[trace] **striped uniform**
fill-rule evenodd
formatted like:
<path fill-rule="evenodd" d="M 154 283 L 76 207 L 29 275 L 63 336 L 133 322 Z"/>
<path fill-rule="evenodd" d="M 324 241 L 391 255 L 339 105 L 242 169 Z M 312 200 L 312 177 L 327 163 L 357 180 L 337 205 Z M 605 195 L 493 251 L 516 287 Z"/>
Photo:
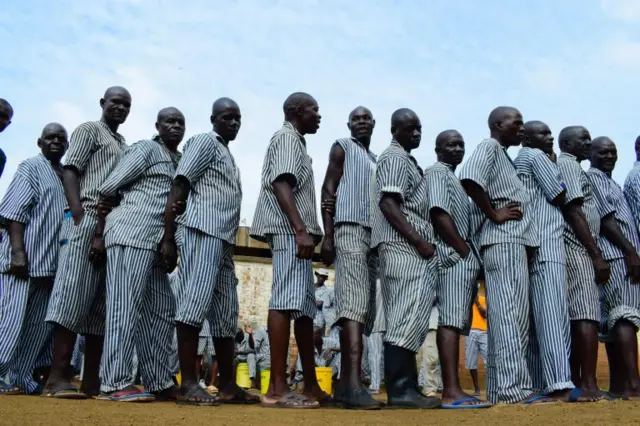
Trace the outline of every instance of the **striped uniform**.
<path fill-rule="evenodd" d="M 471 305 L 474 290 L 477 286 L 477 278 L 480 271 L 480 264 L 474 250 L 464 259 L 436 233 L 435 238 L 440 268 L 438 272 L 439 326 L 452 327 L 462 331 L 469 319 L 469 309 Z M 452 218 L 458 234 L 472 247 L 470 221 L 471 204 L 468 197 L 450 165 L 437 161 L 432 167 L 426 168 L 424 178 L 427 184 L 428 204 L 428 211 L 439 209 L 445 212 Z"/>
<path fill-rule="evenodd" d="M 107 253 L 106 304 L 106 321 L 105 340 L 100 371 L 102 392 L 112 392 L 124 389 L 135 382 L 135 376 L 131 368 L 134 350 L 139 357 L 141 377 L 147 391 L 153 392 L 169 388 L 172 384 L 172 373 L 169 363 L 171 355 L 171 341 L 174 327 L 172 321 L 175 314 L 175 298 L 172 292 L 167 275 L 159 258 L 158 248 L 163 234 L 163 215 L 180 154 L 169 151 L 157 135 L 149 140 L 142 140 L 131 145 L 122 159 L 99 189 L 100 195 L 106 198 L 121 195 L 121 202 L 106 218 L 104 236 Z"/>
<path fill-rule="evenodd" d="M 640 328 L 640 285 L 631 285 L 631 281 L 627 274 L 627 270 L 623 252 L 605 237 L 601 235 L 598 241 L 604 259 L 609 263 L 611 271 L 610 280 L 604 285 L 600 286 L 600 297 L 603 316 L 601 320 L 601 333 L 606 338 L 610 330 L 621 320 L 626 320 Z M 640 249 L 640 239 L 638 235 L 638 229 L 632 211 L 627 203 L 623 191 L 617 183 L 601 170 L 592 167 L 586 172 L 591 183 L 596 197 L 600 218 L 613 214 L 624 236 L 633 246 L 637 253 Z"/>
<path fill-rule="evenodd" d="M 209 322 L 205 319 L 199 334 L 198 352 L 197 352 L 199 356 L 215 355 L 215 351 L 213 341 L 211 334 Z"/>
<path fill-rule="evenodd" d="M 465 339 L 465 368 L 469 370 L 473 370 L 477 369 L 478 355 L 479 353 L 486 367 L 487 359 L 487 331 L 471 329 L 469 334 Z"/>
<path fill-rule="evenodd" d="M 555 391 L 574 388 L 571 378 L 569 359 L 571 348 L 571 340 L 567 299 L 567 284 L 563 235 L 565 222 L 560 208 L 550 203 L 567 189 L 562 181 L 557 167 L 542 150 L 523 146 L 514 162 L 518 171 L 518 176 L 525 186 L 532 202 L 532 213 L 536 221 L 540 246 L 530 266 L 530 298 L 533 327 L 531 328 L 528 361 L 529 368 L 535 390 L 550 393 Z"/>
<path fill-rule="evenodd" d="M 342 177 L 338 186 L 336 196 L 335 231 L 334 236 L 336 255 L 335 261 L 336 275 L 335 291 L 336 295 L 336 316 L 338 321 L 343 318 L 365 324 L 365 336 L 370 334 L 375 318 L 375 290 L 378 258 L 376 251 L 370 248 L 371 239 L 372 187 L 375 186 L 376 155 L 369 151 L 355 138 L 344 138 L 336 140 L 335 144 L 341 147 L 345 154 Z"/>
<path fill-rule="evenodd" d="M 180 370 L 178 351 L 177 331 L 174 326 L 172 341 L 170 351 L 170 355 L 169 364 L 173 375 L 177 376 Z M 177 299 L 177 295 L 179 288 L 178 273 L 178 269 L 176 268 L 171 273 L 167 274 L 170 287 L 175 299 Z"/>
<path fill-rule="evenodd" d="M 384 356 L 383 351 L 383 340 L 386 328 L 385 317 L 380 279 L 376 282 L 376 315 L 372 332 L 368 339 L 368 353 L 371 383 L 369 388 L 374 391 L 379 391 L 384 370 L 383 365 Z"/>
<path fill-rule="evenodd" d="M 481 142 L 461 168 L 459 179 L 473 181 L 484 189 L 494 209 L 501 208 L 511 202 L 520 202 L 523 215 L 522 221 L 511 221 L 498 225 L 488 220 L 484 220 L 480 237 L 487 289 L 489 344 L 489 356 L 487 368 L 487 397 L 494 403 L 499 402 L 514 403 L 529 396 L 532 385 L 526 362 L 526 355 L 529 337 L 529 276 L 526 246 L 537 246 L 537 234 L 528 193 L 517 175 L 515 166 L 504 148 L 494 139 L 488 139 Z"/>
<path fill-rule="evenodd" d="M 323 307 L 318 307 L 317 310 L 316 315 L 314 318 L 314 326 L 319 327 L 323 329 L 323 335 L 325 329 L 327 325 L 326 320 L 324 315 L 324 311 Z M 325 301 L 325 296 L 328 291 L 328 287 L 325 285 L 315 287 L 315 301 Z M 331 324 L 328 325 L 331 326 Z"/>
<path fill-rule="evenodd" d="M 239 223 L 242 192 L 240 173 L 226 142 L 214 131 L 193 136 L 186 142 L 176 176 L 182 176 L 190 182 L 191 188 L 185 213 L 177 219 L 180 226 L 177 239 L 181 254 L 180 288 L 176 321 L 196 327 L 201 327 L 204 320 L 208 318 L 212 336 L 216 338 L 226 338 L 235 336 L 239 309 L 235 268 L 233 260 L 233 249 Z"/>
<path fill-rule="evenodd" d="M 314 178 L 311 158 L 307 152 L 305 139 L 289 122 L 285 122 L 282 128 L 274 134 L 268 146 L 262 170 L 261 187 L 253 222 L 250 232 L 252 238 L 268 243 L 272 252 L 273 276 L 272 293 L 269 304 L 269 310 L 289 311 L 293 320 L 302 317 L 315 318 L 316 314 L 312 263 L 311 259 L 300 259 L 296 257 L 295 233 L 287 217 L 278 204 L 272 185 L 281 176 L 293 177 L 295 181 L 293 191 L 294 201 L 307 231 L 318 243 L 321 239 L 322 232 L 318 223 Z"/>
<path fill-rule="evenodd" d="M 79 173 L 80 198 L 85 213 L 80 223 L 70 230 L 65 254 L 61 260 L 59 273 L 57 274 L 46 317 L 47 322 L 60 325 L 78 334 L 103 335 L 105 327 L 105 267 L 96 268 L 89 260 L 88 254 L 97 222 L 96 210 L 99 197 L 99 188 L 122 157 L 126 146 L 124 136 L 111 131 L 105 123 L 99 121 L 83 123 L 73 132 L 70 139 L 70 146 L 65 158 L 65 167 L 75 168 Z"/>
<path fill-rule="evenodd" d="M 625 180 L 623 190 L 624 195 L 636 225 L 636 229 L 640 229 L 640 161 L 636 161 L 632 169 Z"/>
<path fill-rule="evenodd" d="M 564 235 L 568 297 L 568 305 L 569 317 L 571 321 L 582 320 L 600 322 L 599 289 L 595 282 L 595 275 L 592 261 L 586 250 L 569 224 L 565 222 Z M 560 175 L 567 188 L 565 199 L 566 204 L 574 201 L 580 203 L 588 224 L 589 229 L 595 241 L 598 241 L 600 233 L 600 219 L 596 199 L 590 182 L 576 157 L 563 151 L 558 158 L 557 164 Z"/>
<path fill-rule="evenodd" d="M 256 377 L 257 370 L 256 363 L 256 354 L 254 349 L 250 345 L 250 338 L 249 333 L 243 332 L 243 340 L 239 343 L 236 342 L 235 347 L 235 359 L 236 363 L 247 363 L 249 372 L 249 377 L 252 379 Z M 254 346 L 255 348 L 255 340 L 254 342 Z"/>
<path fill-rule="evenodd" d="M 322 352 L 318 351 L 318 348 L 314 345 L 314 358 L 316 367 L 332 367 L 332 375 L 335 379 L 339 371 L 339 365 L 335 361 L 335 356 L 340 353 L 331 350 L 340 350 L 339 342 L 333 338 L 329 337 L 322 337 Z M 295 384 L 303 381 L 303 371 L 301 358 L 299 354 L 296 360 L 295 375 L 293 380 Z M 328 357 L 325 359 L 325 354 Z"/>
<path fill-rule="evenodd" d="M 387 222 L 381 210 L 377 208 L 373 217 L 372 248 L 378 248 L 379 256 L 379 270 L 387 326 L 384 341 L 391 345 L 418 352 L 427 335 L 431 308 L 435 299 L 437 282 L 437 258 L 435 254 L 429 259 L 422 258 L 413 246 Z M 426 181 L 422 178 L 422 171 L 414 158 L 396 141 L 392 140 L 391 145 L 379 156 L 376 174 L 376 200 L 381 200 L 383 194 L 396 194 L 402 199 L 401 210 L 408 222 L 419 235 L 429 242 L 433 242 L 433 230 L 428 218 L 428 201 Z"/>
<path fill-rule="evenodd" d="M 0 244 L 0 291 L 2 298 L 0 305 L 0 377 L 6 377 L 9 384 L 19 387 L 27 393 L 34 393 L 38 387 L 31 375 L 45 347 L 52 335 L 52 327 L 48 324 L 43 324 L 58 262 L 59 234 L 66 204 L 62 182 L 45 156 L 41 154 L 21 162 L 0 205 L 0 218 L 2 225 Z M 6 228 L 9 221 L 25 224 L 24 245 L 28 262 L 29 280 L 20 279 L 10 273 L 11 251 L 10 237 Z"/>

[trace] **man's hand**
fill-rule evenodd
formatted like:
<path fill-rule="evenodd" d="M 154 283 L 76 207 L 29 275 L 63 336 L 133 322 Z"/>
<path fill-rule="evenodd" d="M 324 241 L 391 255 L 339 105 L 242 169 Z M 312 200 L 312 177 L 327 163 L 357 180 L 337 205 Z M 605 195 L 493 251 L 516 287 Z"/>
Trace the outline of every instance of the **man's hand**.
<path fill-rule="evenodd" d="M 430 258 L 434 255 L 435 251 L 435 247 L 430 243 L 423 239 L 421 239 L 416 246 L 416 248 L 421 257 L 425 259 L 429 259 Z"/>
<path fill-rule="evenodd" d="M 604 284 L 608 282 L 610 278 L 610 268 L 608 264 L 601 256 L 597 256 L 593 261 L 593 266 L 595 275 L 595 279 L 597 284 Z"/>
<path fill-rule="evenodd" d="M 332 216 L 332 217 L 335 216 L 336 208 L 336 201 L 335 197 L 333 198 L 328 198 L 322 201 L 321 204 L 321 208 Z"/>
<path fill-rule="evenodd" d="M 11 250 L 10 259 L 10 273 L 19 278 L 25 280 L 29 280 L 29 272 L 28 261 L 26 253 L 24 250 L 19 250 L 17 251 Z"/>
<path fill-rule="evenodd" d="M 335 251 L 334 240 L 332 236 L 325 236 L 322 243 L 321 250 L 321 255 L 323 262 L 324 266 L 330 266 L 333 264 L 335 257 Z"/>
<path fill-rule="evenodd" d="M 101 235 L 94 235 L 92 238 L 91 247 L 89 253 L 89 258 L 90 262 L 96 266 L 102 266 L 106 259 L 106 252 L 104 240 Z"/>
<path fill-rule="evenodd" d="M 323 305 L 323 301 L 321 300 L 316 300 L 316 307 L 321 308 Z"/>
<path fill-rule="evenodd" d="M 71 212 L 75 226 L 79 226 L 83 218 L 85 213 L 83 208 L 79 207 L 78 209 L 71 209 Z"/>
<path fill-rule="evenodd" d="M 301 259 L 311 259 L 314 251 L 315 245 L 313 238 L 304 230 L 296 233 L 295 238 L 297 249 L 297 257 Z"/>
<path fill-rule="evenodd" d="M 171 273 L 175 269 L 177 265 L 178 252 L 176 243 L 174 238 L 164 236 L 162 240 L 160 249 L 162 257 L 163 262 L 167 273 Z"/>
<path fill-rule="evenodd" d="M 631 251 L 625 255 L 625 262 L 627 266 L 628 271 L 628 275 L 631 279 L 633 284 L 640 284 L 640 258 L 635 251 Z"/>
<path fill-rule="evenodd" d="M 116 196 L 117 197 L 101 198 L 98 203 L 98 213 L 105 217 L 116 207 L 120 204 L 120 198 Z"/>
<path fill-rule="evenodd" d="M 495 211 L 495 217 L 490 220 L 496 224 L 502 224 L 508 221 L 517 220 L 522 220 L 523 214 L 520 208 L 521 207 L 520 203 L 514 202 L 510 202 L 506 206 Z"/>
<path fill-rule="evenodd" d="M 177 217 L 185 213 L 187 204 L 186 201 L 177 201 L 172 204 L 172 210 L 175 214 Z"/>
<path fill-rule="evenodd" d="M 245 325 L 245 332 L 248 334 L 252 334 L 253 330 L 252 327 L 247 325 L 246 327 Z"/>

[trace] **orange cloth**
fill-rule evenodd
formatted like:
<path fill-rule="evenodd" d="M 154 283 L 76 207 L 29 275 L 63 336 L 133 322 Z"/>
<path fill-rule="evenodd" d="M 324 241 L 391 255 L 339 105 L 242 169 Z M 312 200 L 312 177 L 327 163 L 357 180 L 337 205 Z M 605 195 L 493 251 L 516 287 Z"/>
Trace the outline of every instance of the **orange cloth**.
<path fill-rule="evenodd" d="M 471 328 L 476 330 L 487 331 L 487 320 L 481 316 L 475 301 L 472 306 L 473 314 Z M 486 313 L 486 301 L 484 296 L 478 296 L 478 300 L 479 304 L 483 307 Z"/>

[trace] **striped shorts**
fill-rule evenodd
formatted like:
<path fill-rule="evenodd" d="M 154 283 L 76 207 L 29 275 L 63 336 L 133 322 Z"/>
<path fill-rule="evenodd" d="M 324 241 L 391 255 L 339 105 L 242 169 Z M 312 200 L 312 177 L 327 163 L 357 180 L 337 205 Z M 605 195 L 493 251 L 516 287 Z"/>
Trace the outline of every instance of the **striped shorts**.
<path fill-rule="evenodd" d="M 595 278 L 592 260 L 586 252 L 569 244 L 565 244 L 567 280 L 568 286 L 568 308 L 570 320 L 574 321 L 579 320 L 600 322 L 600 312 L 599 289 L 595 282 Z"/>
<path fill-rule="evenodd" d="M 272 292 L 269 304 L 269 310 L 285 311 L 289 312 L 293 320 L 303 317 L 315 318 L 316 314 L 315 297 L 315 287 L 313 278 L 312 259 L 300 259 L 296 257 L 297 249 L 294 235 L 268 235 L 267 241 L 272 252 L 273 275 Z"/>
<path fill-rule="evenodd" d="M 384 339 L 385 343 L 404 348 L 417 353 L 425 340 L 429 329 L 429 319 L 436 295 L 436 288 L 438 279 L 437 270 L 438 261 L 436 255 L 429 259 L 422 258 L 413 246 L 408 243 L 382 243 L 379 247 L 379 272 L 387 327 Z"/>
<path fill-rule="evenodd" d="M 69 231 L 68 244 L 63 245 L 60 255 L 58 270 L 49 304 L 46 318 L 47 322 L 60 325 L 78 334 L 104 335 L 106 307 L 105 300 L 106 272 L 104 267 L 96 267 L 90 262 L 88 257 L 94 232 L 97 222 L 96 216 L 90 212 L 86 212 L 79 225 L 73 225 Z M 70 224 L 64 222 L 73 221 L 71 217 L 66 216 L 61 228 L 68 229 Z"/>
<path fill-rule="evenodd" d="M 181 226 L 176 236 L 177 243 L 180 249 L 181 263 L 178 274 L 179 289 L 177 300 L 177 311 L 175 321 L 201 328 L 204 320 L 208 319 L 212 337 L 231 337 L 235 336 L 238 319 L 239 306 L 237 290 L 238 281 L 235 272 L 235 268 L 233 260 L 233 246 L 226 241 L 186 226 Z"/>
<path fill-rule="evenodd" d="M 601 339 L 607 340 L 609 332 L 616 324 L 619 320 L 625 320 L 640 328 L 640 285 L 636 285 L 632 284 L 630 279 L 627 275 L 627 267 L 623 258 L 607 261 L 611 269 L 611 274 L 610 279 L 606 284 L 599 287 L 600 291 L 600 295 L 602 318 L 600 324 Z"/>
<path fill-rule="evenodd" d="M 449 327 L 455 328 L 461 331 L 468 327 L 469 323 L 470 311 L 473 295 L 477 292 L 477 280 L 480 269 L 480 264 L 476 256 L 472 252 L 464 259 L 460 259 L 452 266 L 445 268 L 440 268 L 438 272 L 439 277 L 437 291 L 439 303 L 439 325 Z"/>
<path fill-rule="evenodd" d="M 376 313 L 375 299 L 376 295 L 376 285 L 378 258 L 376 251 L 370 248 L 371 238 L 371 230 L 356 224 L 344 223 L 336 227 L 334 236 L 336 253 L 335 266 L 336 270 L 335 293 L 335 301 L 337 309 L 337 315 L 339 319 L 343 318 L 365 324 L 365 335 L 370 335 Z"/>

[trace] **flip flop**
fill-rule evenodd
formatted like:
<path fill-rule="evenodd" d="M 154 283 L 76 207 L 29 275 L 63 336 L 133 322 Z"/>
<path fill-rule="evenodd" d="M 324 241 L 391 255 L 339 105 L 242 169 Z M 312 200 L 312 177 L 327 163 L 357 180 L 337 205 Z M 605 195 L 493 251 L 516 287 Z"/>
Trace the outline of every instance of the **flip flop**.
<path fill-rule="evenodd" d="M 488 408 L 493 406 L 493 404 L 486 402 L 481 401 L 478 397 L 467 397 L 456 400 L 450 404 L 445 404 L 441 405 L 441 408 L 446 409 L 475 409 Z M 480 404 L 466 404 L 470 402 L 480 402 Z"/>
<path fill-rule="evenodd" d="M 181 405 L 204 406 L 216 406 L 220 405 L 217 399 L 203 390 L 198 386 L 190 388 L 186 394 L 177 397 L 176 403 Z"/>
<path fill-rule="evenodd" d="M 217 400 L 220 404 L 225 404 L 248 405 L 257 404 L 261 403 L 260 398 L 256 397 L 243 389 L 241 389 L 230 399 L 224 399 L 219 397 Z"/>
<path fill-rule="evenodd" d="M 583 390 L 579 388 L 576 388 L 572 389 L 569 395 L 567 400 L 569 403 L 582 402 L 592 402 L 590 401 L 579 401 L 580 396 L 582 396 L 583 392 Z"/>
<path fill-rule="evenodd" d="M 624 395 L 623 395 L 608 391 L 602 391 L 603 394 L 605 399 L 609 401 L 625 400 L 625 401 L 630 399 Z"/>
<path fill-rule="evenodd" d="M 96 396 L 96 399 L 101 400 L 113 401 L 118 402 L 151 402 L 155 400 L 155 396 L 149 393 L 144 392 L 136 388 L 137 389 L 126 389 L 117 391 L 101 393 L 100 395 Z"/>
<path fill-rule="evenodd" d="M 61 399 L 88 399 L 88 396 L 82 392 L 81 392 L 74 386 L 69 384 L 65 385 L 55 386 L 49 389 L 45 388 L 42 394 L 43 396 L 52 398 Z"/>
<path fill-rule="evenodd" d="M 2 384 L 4 385 L 0 387 L 0 395 L 5 395 L 9 396 L 22 395 L 24 394 L 24 391 L 20 388 L 19 387 L 6 384 Z"/>
<path fill-rule="evenodd" d="M 320 407 L 320 403 L 317 401 L 295 392 L 291 392 L 274 402 L 267 402 L 263 399 L 260 406 L 267 408 L 299 409 L 315 409 Z"/>
<path fill-rule="evenodd" d="M 538 401 L 541 401 L 538 403 L 543 404 L 549 404 L 557 402 L 557 401 L 550 397 L 545 395 L 536 395 L 528 397 L 520 404 L 527 405 L 537 405 Z"/>

